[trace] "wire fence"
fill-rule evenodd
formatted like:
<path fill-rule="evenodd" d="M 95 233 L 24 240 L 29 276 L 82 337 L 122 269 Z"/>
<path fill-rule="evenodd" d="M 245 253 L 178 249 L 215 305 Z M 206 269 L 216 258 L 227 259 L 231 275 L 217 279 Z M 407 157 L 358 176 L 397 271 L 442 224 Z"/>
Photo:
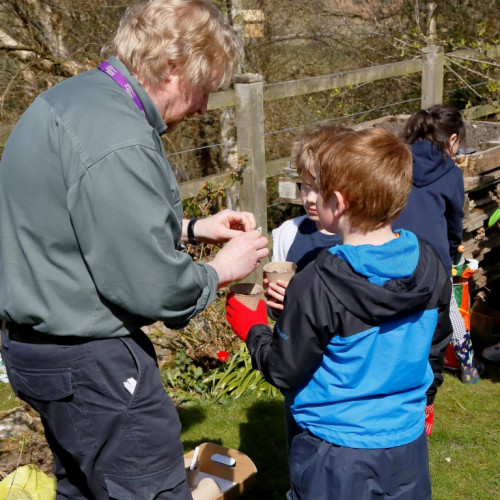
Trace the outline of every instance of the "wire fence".
<path fill-rule="evenodd" d="M 415 97 L 383 105 L 373 107 L 369 109 L 330 118 L 309 122 L 305 124 L 268 131 L 264 133 L 265 138 L 275 135 L 302 130 L 316 126 L 343 121 L 368 115 L 385 110 L 412 103 L 421 102 L 421 97 Z M 227 143 L 218 142 L 210 144 L 191 148 L 170 153 L 167 153 L 167 157 L 174 157 L 184 154 L 213 149 L 220 147 L 226 147 Z M 451 95 L 462 90 L 480 87 L 488 85 L 488 81 L 474 83 L 461 85 L 444 91 L 444 95 Z"/>

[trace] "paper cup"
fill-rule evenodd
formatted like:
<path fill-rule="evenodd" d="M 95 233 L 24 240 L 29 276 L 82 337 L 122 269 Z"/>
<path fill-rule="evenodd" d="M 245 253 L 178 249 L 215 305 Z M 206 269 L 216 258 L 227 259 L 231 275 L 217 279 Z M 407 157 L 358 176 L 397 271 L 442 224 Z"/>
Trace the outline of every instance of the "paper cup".
<path fill-rule="evenodd" d="M 272 262 L 267 264 L 263 267 L 263 271 L 264 277 L 271 283 L 275 283 L 279 280 L 288 283 L 292 277 L 295 273 L 297 267 L 295 263 L 286 261 L 281 261 L 279 262 Z"/>
<path fill-rule="evenodd" d="M 191 491 L 193 500 L 215 500 L 220 497 L 221 493 L 220 487 L 217 482 L 213 479 L 208 477 L 202 479 L 195 488 Z"/>
<path fill-rule="evenodd" d="M 250 309 L 256 311 L 258 304 L 262 297 L 263 288 L 259 285 L 254 283 L 238 283 L 231 286 L 230 290 L 234 295 L 236 299 Z"/>
<path fill-rule="evenodd" d="M 184 461 L 187 479 L 188 484 L 190 489 L 194 488 L 198 485 L 200 468 L 200 461 L 197 461 L 193 470 L 189 469 L 193 460 L 190 458 L 185 458 Z"/>

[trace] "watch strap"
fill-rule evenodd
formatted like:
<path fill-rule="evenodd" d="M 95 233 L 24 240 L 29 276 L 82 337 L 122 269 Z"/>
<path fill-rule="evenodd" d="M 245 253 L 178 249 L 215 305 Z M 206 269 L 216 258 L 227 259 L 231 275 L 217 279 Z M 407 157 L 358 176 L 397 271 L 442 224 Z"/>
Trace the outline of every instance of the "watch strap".
<path fill-rule="evenodd" d="M 194 235 L 194 226 L 198 219 L 194 218 L 189 221 L 187 227 L 187 232 L 188 242 L 193 245 L 199 245 L 200 243 L 201 242 L 197 241 Z"/>

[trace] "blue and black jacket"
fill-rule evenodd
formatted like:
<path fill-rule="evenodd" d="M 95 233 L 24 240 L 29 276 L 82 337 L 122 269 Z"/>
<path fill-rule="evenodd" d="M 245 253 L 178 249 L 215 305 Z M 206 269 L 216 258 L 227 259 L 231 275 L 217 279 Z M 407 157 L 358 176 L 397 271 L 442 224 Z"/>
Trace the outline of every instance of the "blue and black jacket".
<path fill-rule="evenodd" d="M 444 354 L 452 331 L 449 316 L 451 285 L 447 272 L 431 246 L 412 233 L 402 230 L 399 237 L 383 245 L 342 245 L 323 250 L 313 262 L 291 280 L 286 293 L 284 310 L 273 331 L 266 325 L 256 325 L 250 329 L 247 341 L 253 364 L 269 382 L 282 390 L 295 390 L 295 397 L 291 408 L 294 418 L 300 427 L 329 442 L 351 448 L 385 448 L 407 444 L 418 438 L 424 430 L 424 406 L 433 402 L 438 387 L 441 383 Z"/>

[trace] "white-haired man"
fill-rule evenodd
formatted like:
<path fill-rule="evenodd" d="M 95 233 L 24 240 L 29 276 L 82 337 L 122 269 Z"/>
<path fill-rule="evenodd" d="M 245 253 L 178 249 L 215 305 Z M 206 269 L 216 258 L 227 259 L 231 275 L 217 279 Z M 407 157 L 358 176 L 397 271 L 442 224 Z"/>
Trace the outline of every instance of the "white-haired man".
<path fill-rule="evenodd" d="M 160 134 L 171 131 L 186 117 L 206 112 L 209 93 L 229 83 L 239 64 L 240 42 L 217 8 L 207 0 L 154 0 L 128 8 L 108 49 L 111 55 L 95 69 L 67 80 L 41 94 L 25 112 L 9 137 L 0 166 L 0 316 L 2 320 L 2 354 L 14 392 L 39 411 L 54 458 L 58 499 L 191 499 L 185 476 L 179 418 L 162 385 L 152 344 L 139 328 L 161 320 L 171 328 L 181 327 L 213 301 L 218 287 L 249 275 L 267 254 L 267 240 L 256 231 L 254 214 L 226 210 L 205 219 L 184 221 L 178 185 L 163 149 Z M 183 241 L 227 242 L 209 263 L 195 263 L 182 249 Z"/>

